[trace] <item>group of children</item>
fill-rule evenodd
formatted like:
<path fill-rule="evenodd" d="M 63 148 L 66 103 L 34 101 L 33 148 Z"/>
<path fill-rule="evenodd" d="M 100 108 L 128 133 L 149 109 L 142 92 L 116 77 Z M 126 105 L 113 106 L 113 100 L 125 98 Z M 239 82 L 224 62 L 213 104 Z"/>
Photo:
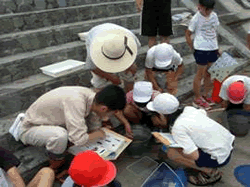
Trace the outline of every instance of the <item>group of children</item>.
<path fill-rule="evenodd" d="M 181 148 L 168 148 L 167 155 L 170 159 L 192 170 L 188 180 L 195 185 L 204 185 L 214 183 L 221 179 L 222 173 L 215 169 L 228 163 L 232 152 L 235 137 L 226 129 L 206 115 L 206 111 L 189 106 L 182 108 L 176 96 L 178 89 L 178 78 L 183 70 L 183 60 L 178 52 L 168 43 L 163 43 L 153 46 L 148 50 L 145 63 L 145 72 L 147 80 L 133 83 L 136 70 L 135 61 L 140 43 L 136 36 L 130 30 L 114 24 L 106 23 L 95 27 L 85 34 L 87 54 L 86 65 L 93 75 L 91 82 L 95 89 L 77 86 L 65 86 L 54 89 L 39 97 L 27 110 L 24 116 L 18 124 L 13 124 L 12 133 L 16 140 L 28 145 L 46 147 L 50 161 L 50 168 L 55 169 L 64 164 L 68 147 L 73 145 L 80 146 L 106 136 L 105 132 L 99 129 L 115 116 L 124 126 L 128 137 L 133 138 L 130 123 L 149 123 L 153 127 L 168 128 Z M 219 22 L 216 13 L 212 11 L 215 4 L 215 0 L 199 0 L 198 11 L 192 19 L 186 33 L 186 40 L 194 55 L 198 67 L 193 86 L 195 95 L 194 105 L 207 110 L 214 102 L 208 95 L 212 84 L 207 70 L 217 59 L 219 55 L 219 50 L 217 38 L 217 29 Z M 87 186 L 101 186 L 110 182 L 114 179 L 116 172 L 115 166 L 91 152 L 87 151 L 75 157 L 69 171 L 72 181 L 66 182 Z M 242 76 L 232 76 L 223 83 L 220 96 L 224 100 L 223 104 L 230 102 L 235 104 L 244 103 L 244 109 L 249 110 L 250 86 L 250 78 Z M 163 89 L 159 85 L 156 78 L 157 73 L 166 75 L 167 93 L 163 93 Z M 204 77 L 205 95 L 200 94 L 201 81 Z M 85 167 L 89 158 L 88 164 L 94 162 L 93 166 Z M 194 32 L 194 43 L 190 38 Z M 84 165 L 80 164 L 85 160 Z M 104 178 L 108 179 L 103 183 Z M 49 178 L 53 178 L 52 173 Z"/>

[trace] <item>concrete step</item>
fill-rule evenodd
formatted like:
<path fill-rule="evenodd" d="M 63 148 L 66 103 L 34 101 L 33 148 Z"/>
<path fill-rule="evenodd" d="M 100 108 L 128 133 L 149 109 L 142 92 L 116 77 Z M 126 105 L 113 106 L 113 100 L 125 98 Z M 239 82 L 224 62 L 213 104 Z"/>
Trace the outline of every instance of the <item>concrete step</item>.
<path fill-rule="evenodd" d="M 77 34 L 81 32 L 85 32 L 89 30 L 93 27 L 100 24 L 107 22 L 114 23 L 125 27 L 129 29 L 135 29 L 139 28 L 139 14 L 129 14 L 127 15 L 122 15 L 105 18 L 100 18 L 98 19 L 79 22 L 65 24 L 53 26 L 32 30 L 8 34 L 0 35 L 0 49 L 1 53 L 0 57 L 4 57 L 7 56 L 35 50 L 67 43 L 70 42 L 80 40 Z"/>
<path fill-rule="evenodd" d="M 21 53 L 16 55 L 0 58 L 0 84 L 2 84 L 17 80 L 40 72 L 39 67 L 40 67 L 57 62 L 67 59 L 71 59 L 80 60 L 80 61 L 85 60 L 86 56 L 85 43 L 81 41 L 76 41 L 74 42 L 70 42 L 68 43 L 37 50 L 30 52 Z M 172 45 L 173 44 L 177 51 L 181 53 L 181 55 L 185 55 L 189 53 L 189 49 L 187 45 L 184 37 L 178 37 L 180 38 L 175 38 L 171 40 Z M 146 45 L 148 40 L 144 37 L 143 41 L 142 44 Z M 145 55 L 147 51 L 147 47 L 145 47 L 140 50 L 144 50 Z M 134 33 L 138 36 L 139 29 Z M 140 37 L 141 40 L 143 37 Z"/>
<path fill-rule="evenodd" d="M 63 8 L 54 9 L 31 12 L 12 14 L 4 15 L 0 16 L 0 23 L 1 27 L 0 34 L 9 33 L 28 30 L 33 29 L 37 29 L 39 28 L 76 22 L 96 19 L 122 15 L 127 14 L 136 13 L 135 3 L 131 0 L 124 0 L 126 1 L 110 2 L 78 6 Z"/>
<path fill-rule="evenodd" d="M 90 72 L 86 69 L 87 70 L 80 70 L 76 72 L 70 74 L 55 78 L 45 75 L 41 73 L 34 75 L 29 76 L 25 78 L 14 81 L 6 84 L 0 85 L 0 117 L 8 115 L 27 108 L 41 95 L 46 92 L 54 88 L 64 85 L 72 85 L 91 86 L 90 82 L 91 76 Z M 192 55 L 183 56 L 183 60 L 185 67 L 185 69 L 181 79 L 185 79 L 189 76 L 195 74 L 196 67 Z M 144 80 L 144 71 L 145 55 L 146 47 L 140 49 L 136 62 L 138 66 L 137 80 Z M 233 50 L 232 46 L 225 46 L 224 49 L 228 51 Z"/>
<path fill-rule="evenodd" d="M 26 1 L 28 0 L 20 1 L 13 1 L 5 0 L 7 1 L 2 1 L 0 5 L 2 6 L 0 10 L 0 15 L 7 14 L 12 14 L 24 12 L 33 12 L 41 10 L 48 10 L 52 9 L 65 8 L 73 6 L 78 6 L 90 4 L 96 4 L 104 2 L 110 2 L 125 1 L 123 0 L 62 0 L 56 1 L 52 0 L 48 1 L 41 0 L 35 1 Z"/>
<path fill-rule="evenodd" d="M 54 26 L 49 26 L 42 28 L 19 32 L 13 33 L 4 34 L 0 35 L 0 57 L 2 57 L 39 49 L 52 46 L 63 44 L 69 42 L 79 40 L 77 33 L 81 32 L 85 32 L 97 25 L 106 22 L 110 22 L 119 24 L 127 28 L 131 29 L 135 29 L 139 28 L 140 14 L 136 13 L 131 14 L 129 11 L 121 13 L 116 10 L 116 14 L 112 15 L 104 19 L 95 17 L 93 19 L 72 23 L 63 24 Z M 183 26 L 173 24 L 174 38 L 185 34 L 184 33 L 186 28 Z M 171 11 L 175 14 L 189 10 L 183 8 L 175 8 Z M 123 9 L 119 6 L 124 6 L 129 5 L 134 2 L 120 3 L 119 3 L 114 6 L 118 6 L 118 9 Z"/>
<path fill-rule="evenodd" d="M 0 11 L 0 15 L 7 14 L 11 14 L 23 12 L 32 12 L 42 10 L 48 10 L 62 8 L 66 8 L 74 6 L 78 6 L 90 4 L 96 4 L 106 2 L 110 2 L 125 1 L 123 0 L 62 0 L 56 1 L 58 0 L 43 1 L 45 0 L 31 1 L 27 0 L 21 1 L 13 1 L 7 0 L 5 1 L 1 1 L 0 4 L 1 8 Z M 172 0 L 171 2 L 171 6 L 174 7 L 178 7 L 183 6 L 183 5 L 180 0 Z"/>
<path fill-rule="evenodd" d="M 47 65 L 64 60 L 69 59 L 73 59 L 77 60 L 84 61 L 86 57 L 86 51 L 84 42 L 78 40 L 78 41 L 68 43 L 41 49 L 30 52 L 26 52 L 6 57 L 0 58 L 0 84 L 4 84 L 13 81 L 32 75 L 36 74 L 40 72 L 39 67 Z M 185 37 L 181 37 L 173 38 L 170 42 L 179 53 L 184 56 L 190 53 L 190 51 L 185 39 Z M 141 65 L 140 61 L 143 63 L 148 49 L 147 44 L 147 37 L 138 35 L 141 31 L 137 29 L 132 31 L 137 35 L 141 42 L 143 47 L 139 50 L 143 51 L 138 59 L 139 59 L 138 65 Z M 125 20 L 130 26 L 130 18 L 131 18 L 133 22 L 133 15 Z M 123 26 L 126 25 L 124 22 Z"/>

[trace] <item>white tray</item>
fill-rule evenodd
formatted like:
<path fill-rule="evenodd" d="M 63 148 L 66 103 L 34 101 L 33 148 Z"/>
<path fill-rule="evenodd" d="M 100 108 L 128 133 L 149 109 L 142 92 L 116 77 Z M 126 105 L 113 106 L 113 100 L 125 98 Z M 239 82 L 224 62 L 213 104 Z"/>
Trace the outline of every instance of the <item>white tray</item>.
<path fill-rule="evenodd" d="M 55 63 L 51 65 L 45 66 L 40 68 L 44 74 L 54 77 L 57 77 L 71 73 L 81 69 L 84 69 L 85 62 L 83 62 L 71 59 L 69 59 L 64 61 L 56 63 Z"/>

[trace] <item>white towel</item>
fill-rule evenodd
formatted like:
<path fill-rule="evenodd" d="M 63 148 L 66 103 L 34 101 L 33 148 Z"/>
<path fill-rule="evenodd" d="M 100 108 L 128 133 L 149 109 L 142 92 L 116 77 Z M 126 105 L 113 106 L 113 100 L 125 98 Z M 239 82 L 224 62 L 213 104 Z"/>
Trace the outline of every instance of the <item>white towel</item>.
<path fill-rule="evenodd" d="M 20 131 L 21 123 L 24 119 L 25 118 L 25 114 L 24 113 L 20 113 L 15 120 L 12 126 L 10 127 L 9 132 L 14 137 L 16 141 L 19 141 L 20 139 L 20 133 L 21 133 Z"/>

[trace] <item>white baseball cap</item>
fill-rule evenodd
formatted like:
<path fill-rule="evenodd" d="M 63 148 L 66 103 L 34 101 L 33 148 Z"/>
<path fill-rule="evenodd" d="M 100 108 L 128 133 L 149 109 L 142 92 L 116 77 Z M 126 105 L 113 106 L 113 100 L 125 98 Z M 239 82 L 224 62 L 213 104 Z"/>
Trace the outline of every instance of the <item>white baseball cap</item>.
<path fill-rule="evenodd" d="M 155 62 L 156 66 L 161 67 L 165 67 L 171 64 L 174 53 L 174 49 L 173 49 L 172 45 L 165 43 L 161 43 L 163 44 L 158 44 L 155 49 Z"/>
<path fill-rule="evenodd" d="M 133 93 L 133 100 L 136 102 L 138 102 L 142 103 L 147 102 L 151 99 L 153 92 L 153 86 L 151 82 L 145 81 L 139 81 L 134 84 Z"/>
<path fill-rule="evenodd" d="M 179 107 L 179 103 L 178 99 L 174 96 L 168 93 L 163 93 L 156 96 L 154 100 L 148 103 L 146 107 L 151 111 L 155 111 L 162 114 L 171 114 L 175 112 L 178 108 Z"/>

